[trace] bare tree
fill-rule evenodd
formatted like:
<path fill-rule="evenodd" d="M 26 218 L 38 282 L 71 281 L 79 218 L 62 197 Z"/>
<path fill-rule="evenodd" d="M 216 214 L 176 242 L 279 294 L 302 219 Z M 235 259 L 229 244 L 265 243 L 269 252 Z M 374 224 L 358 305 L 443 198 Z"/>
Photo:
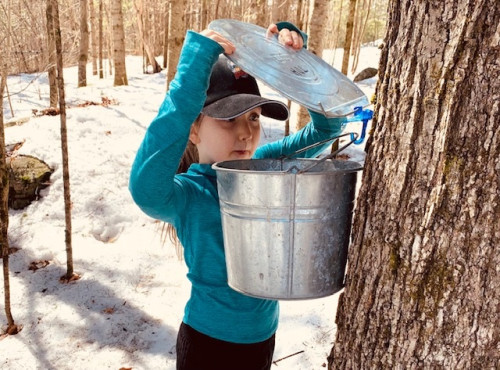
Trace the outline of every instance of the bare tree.
<path fill-rule="evenodd" d="M 359 58 L 361 49 L 362 40 L 364 35 L 370 12 L 372 5 L 372 0 L 363 0 L 363 3 L 357 7 L 356 13 L 357 13 L 356 19 L 356 23 L 355 32 L 353 36 L 353 46 L 351 49 L 351 55 L 353 55 L 353 62 L 351 68 L 351 73 L 354 73 L 356 70 L 359 62 Z"/>
<path fill-rule="evenodd" d="M 149 63 L 152 67 L 152 72 L 157 73 L 161 71 L 161 67 L 157 61 L 154 54 L 154 46 L 150 44 L 150 42 L 147 36 L 150 32 L 145 32 L 143 23 L 144 9 L 144 2 L 141 0 L 134 0 L 133 4 L 136 11 L 136 17 L 141 41 L 146 52 L 147 58 Z"/>
<path fill-rule="evenodd" d="M 9 220 L 8 205 L 9 183 L 9 172 L 6 161 L 5 138 L 3 112 L 3 96 L 7 82 L 7 73 L 8 69 L 7 65 L 4 61 L 2 53 L 0 53 L 0 185 L 0 254 L 2 258 L 4 287 L 4 295 L 5 311 L 7 319 L 7 326 L 6 333 L 10 335 L 16 334 L 21 330 L 20 326 L 16 325 L 11 310 L 10 290 L 9 267 L 9 251 L 8 228 Z M 7 37 L 7 50 L 9 50 L 9 42 Z"/>
<path fill-rule="evenodd" d="M 342 66 L 341 70 L 344 75 L 347 75 L 348 71 L 350 55 L 351 51 L 352 39 L 354 23 L 355 13 L 357 0 L 349 0 L 349 10 L 346 27 L 346 33 L 345 37 L 344 46 Z"/>
<path fill-rule="evenodd" d="M 268 18 L 266 10 L 266 5 L 267 1 L 263 0 L 250 0 L 246 5 L 244 15 L 244 21 L 262 26 L 262 27 L 266 27 L 268 22 Z"/>
<path fill-rule="evenodd" d="M 52 8 L 54 32 L 55 39 L 57 66 L 57 75 L 59 104 L 61 127 L 61 144 L 62 154 L 63 176 L 64 201 L 65 207 L 65 238 L 67 261 L 67 271 L 65 275 L 61 277 L 61 282 L 67 282 L 79 279 L 78 275 L 74 273 L 73 264 L 72 241 L 71 202 L 68 150 L 67 133 L 65 96 L 63 70 L 62 43 L 61 32 L 59 20 L 58 0 L 49 0 L 48 3 L 51 3 Z"/>
<path fill-rule="evenodd" d="M 182 46 L 184 41 L 185 29 L 185 18 L 186 0 L 170 1 L 168 41 L 168 54 L 166 78 L 167 78 L 167 86 L 174 77 Z"/>
<path fill-rule="evenodd" d="M 99 7 L 98 28 L 99 32 L 98 43 L 98 50 L 99 68 L 98 66 L 99 72 L 99 78 L 102 79 L 104 78 L 103 54 L 103 44 L 104 40 L 103 27 L 103 0 L 99 0 Z"/>
<path fill-rule="evenodd" d="M 46 11 L 47 27 L 46 25 L 47 35 L 48 64 L 47 73 L 48 71 L 49 91 L 49 103 L 51 108 L 57 108 L 58 96 L 56 77 L 56 55 L 55 42 L 53 30 L 54 30 L 53 20 L 52 3 L 48 0 Z"/>
<path fill-rule="evenodd" d="M 88 4 L 87 0 L 80 0 L 80 51 L 78 63 L 78 87 L 82 87 L 87 85 L 86 72 L 88 58 L 89 44 L 88 12 L 87 13 Z"/>
<path fill-rule="evenodd" d="M 114 80 L 114 86 L 128 85 L 125 60 L 125 38 L 123 21 L 122 0 L 111 0 L 112 35 L 113 39 L 113 58 L 115 71 Z"/>
<path fill-rule="evenodd" d="M 169 1 L 167 0 L 165 3 L 165 7 L 163 12 L 164 22 L 164 30 L 163 51 L 163 68 L 167 68 L 168 54 L 168 49 L 169 27 L 169 13 L 170 15 L 169 6 Z"/>
<path fill-rule="evenodd" d="M 309 35 L 308 40 L 308 49 L 321 58 L 323 53 L 324 27 L 327 17 L 327 7 L 325 1 L 317 0 L 310 4 L 311 8 L 307 20 L 307 27 Z M 302 106 L 300 106 L 298 111 L 297 130 L 303 128 L 310 120 L 307 110 Z"/>
<path fill-rule="evenodd" d="M 91 43 L 90 51 L 91 49 L 92 67 L 92 74 L 97 76 L 98 72 L 97 62 L 98 52 L 97 53 L 98 46 L 98 32 L 96 29 L 96 18 L 94 0 L 89 0 L 90 30 L 90 39 Z"/>
<path fill-rule="evenodd" d="M 473 2 L 466 0 L 424 1 L 392 0 L 389 7 L 389 23 L 381 58 L 373 134 L 369 140 L 362 185 L 358 196 L 349 255 L 345 289 L 339 300 L 337 315 L 337 336 L 329 361 L 329 369 L 397 368 L 402 369 L 498 369 L 500 364 L 500 332 L 498 327 L 500 314 L 500 118 L 500 3 L 496 0 Z"/>

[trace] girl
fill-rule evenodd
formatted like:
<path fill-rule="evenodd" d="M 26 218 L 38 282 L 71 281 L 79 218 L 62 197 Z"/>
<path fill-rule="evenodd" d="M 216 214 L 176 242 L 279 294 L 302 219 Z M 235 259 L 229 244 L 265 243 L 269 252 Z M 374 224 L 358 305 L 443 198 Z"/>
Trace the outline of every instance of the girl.
<path fill-rule="evenodd" d="M 173 225 L 184 250 L 184 256 L 188 269 L 187 276 L 192 285 L 191 293 L 179 331 L 177 341 L 177 369 L 252 369 L 269 369 L 272 363 L 276 330 L 278 325 L 278 302 L 245 296 L 231 289 L 227 283 L 223 240 L 215 171 L 210 167 L 213 163 L 230 159 L 277 158 L 324 139 L 338 135 L 342 129 L 342 120 L 327 118 L 311 111 L 312 122 L 295 134 L 258 148 L 261 115 L 286 121 L 289 109 L 283 103 L 262 98 L 255 79 L 230 62 L 222 53 L 231 54 L 236 49 L 232 43 L 214 31 L 206 30 L 199 33 L 188 31 L 179 61 L 176 75 L 170 86 L 157 116 L 148 128 L 133 165 L 130 178 L 130 190 L 134 200 L 146 214 Z M 279 42 L 293 48 L 301 49 L 304 36 L 290 23 L 284 22 L 268 27 L 268 33 L 279 33 Z M 309 150 L 301 156 L 314 156 L 326 149 L 326 145 Z"/>

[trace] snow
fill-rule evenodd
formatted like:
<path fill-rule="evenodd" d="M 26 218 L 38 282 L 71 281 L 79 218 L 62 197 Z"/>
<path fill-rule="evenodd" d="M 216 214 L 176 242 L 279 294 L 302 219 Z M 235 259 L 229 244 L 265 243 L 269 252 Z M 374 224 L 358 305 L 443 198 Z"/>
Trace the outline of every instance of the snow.
<path fill-rule="evenodd" d="M 42 197 L 23 210 L 10 210 L 9 245 L 20 250 L 10 256 L 11 307 L 15 322 L 24 328 L 17 335 L 3 336 L 0 342 L 0 368 L 5 369 L 117 369 L 121 368 L 146 369 L 174 369 L 176 336 L 190 288 L 183 262 L 178 260 L 171 242 L 162 243 L 160 223 L 144 215 L 133 202 L 127 188 L 130 167 L 145 130 L 157 111 L 165 93 L 165 74 L 148 75 L 142 73 L 141 57 L 127 57 L 128 86 L 113 87 L 113 75 L 100 80 L 92 74 L 89 66 L 87 87 L 77 89 L 77 67 L 65 68 L 72 213 L 72 237 L 74 266 L 81 279 L 67 284 L 60 283 L 59 278 L 66 273 L 65 230 L 60 139 L 60 116 L 33 117 L 32 109 L 42 110 L 48 107 L 48 86 L 46 74 L 25 74 L 8 77 L 13 115 L 8 100 L 4 98 L 4 116 L 6 123 L 27 120 L 24 124 L 6 127 L 6 143 L 25 142 L 17 153 L 35 155 L 54 169 L 50 186 L 41 192 Z M 339 293 L 325 298 L 301 301 L 282 301 L 273 368 L 292 369 L 324 369 L 335 337 L 335 315 Z M 284 129 L 283 123 L 263 118 L 263 143 L 281 137 Z M 355 160 L 364 160 L 362 145 L 348 148 L 347 153 Z M 378 48 L 364 48 L 361 61 L 378 59 Z M 97 105 L 75 107 L 86 101 L 100 102 L 105 96 L 116 103 L 105 107 Z M 368 96 L 372 95 L 376 79 L 359 84 Z M 263 95 L 277 97 L 275 93 L 262 85 Z M 30 270 L 29 265 L 38 261 L 39 270 Z M 6 318 L 2 315 L 1 324 L 5 330 Z M 0 305 L 3 314 L 5 310 L 3 299 Z"/>

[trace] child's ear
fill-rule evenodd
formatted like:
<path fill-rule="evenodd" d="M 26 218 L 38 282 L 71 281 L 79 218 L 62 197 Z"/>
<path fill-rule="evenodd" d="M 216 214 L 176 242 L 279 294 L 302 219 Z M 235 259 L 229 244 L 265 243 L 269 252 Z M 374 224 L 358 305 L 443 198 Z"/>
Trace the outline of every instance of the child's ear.
<path fill-rule="evenodd" d="M 198 133 L 199 127 L 198 125 L 192 125 L 190 130 L 189 139 L 194 145 L 195 145 L 199 144 L 200 140 Z"/>

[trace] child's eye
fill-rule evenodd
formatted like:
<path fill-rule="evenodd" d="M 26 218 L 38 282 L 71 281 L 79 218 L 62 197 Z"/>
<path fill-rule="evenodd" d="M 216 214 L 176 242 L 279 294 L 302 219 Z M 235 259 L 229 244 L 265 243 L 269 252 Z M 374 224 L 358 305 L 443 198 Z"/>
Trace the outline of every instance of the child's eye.
<path fill-rule="evenodd" d="M 260 115 L 256 114 L 252 114 L 250 117 L 251 120 L 254 121 L 258 121 L 260 119 Z"/>

